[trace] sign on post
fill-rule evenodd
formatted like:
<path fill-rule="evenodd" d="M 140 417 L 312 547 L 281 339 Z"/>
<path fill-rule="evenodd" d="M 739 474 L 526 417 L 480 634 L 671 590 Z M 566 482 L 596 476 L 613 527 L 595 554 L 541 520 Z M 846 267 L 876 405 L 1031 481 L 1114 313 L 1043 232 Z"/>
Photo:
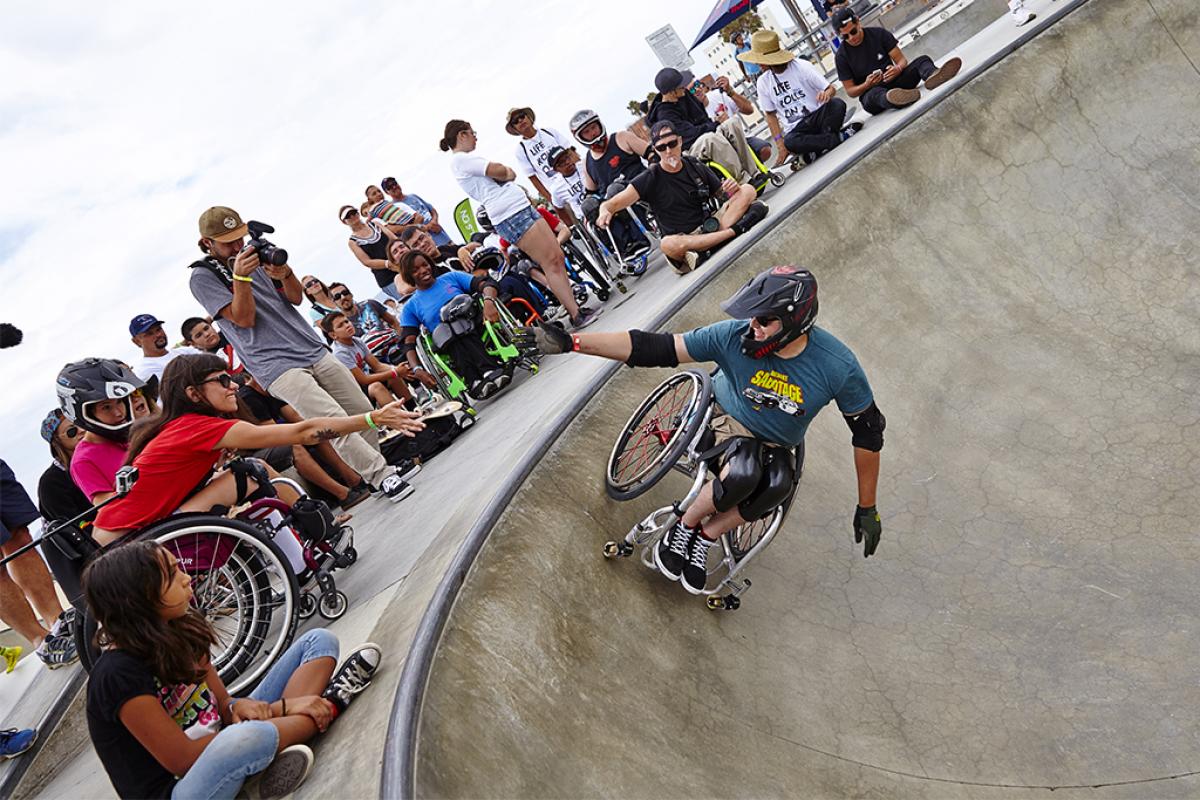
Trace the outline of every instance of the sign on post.
<path fill-rule="evenodd" d="M 690 68 L 694 65 L 694 61 L 683 42 L 678 35 L 672 25 L 669 24 L 647 35 L 646 40 L 664 67 L 671 67 L 682 71 Z"/>
<path fill-rule="evenodd" d="M 465 241 L 469 242 L 472 236 L 480 230 L 473 212 L 469 198 L 464 198 L 456 207 L 454 211 L 454 218 L 458 229 Z"/>

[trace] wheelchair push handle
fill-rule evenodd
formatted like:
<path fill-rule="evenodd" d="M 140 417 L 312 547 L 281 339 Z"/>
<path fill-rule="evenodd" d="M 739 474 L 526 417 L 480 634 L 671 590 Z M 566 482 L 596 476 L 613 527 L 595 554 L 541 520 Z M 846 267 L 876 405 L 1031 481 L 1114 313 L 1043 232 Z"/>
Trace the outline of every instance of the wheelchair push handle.
<path fill-rule="evenodd" d="M 121 467 L 117 472 L 114 482 L 115 494 L 95 505 L 73 518 L 56 524 L 40 536 L 0 560 L 0 568 L 45 542 L 64 534 L 69 530 L 75 527 L 87 517 L 95 513 L 117 499 L 127 495 L 138 479 L 138 469 L 130 465 Z"/>

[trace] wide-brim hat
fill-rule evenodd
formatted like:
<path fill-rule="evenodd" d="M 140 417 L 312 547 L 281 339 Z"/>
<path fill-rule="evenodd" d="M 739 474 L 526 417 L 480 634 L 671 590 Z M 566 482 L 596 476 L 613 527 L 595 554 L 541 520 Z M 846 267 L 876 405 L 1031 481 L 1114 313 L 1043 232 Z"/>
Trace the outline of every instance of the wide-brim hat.
<path fill-rule="evenodd" d="M 536 122 L 536 117 L 534 111 L 529 107 L 516 107 L 510 109 L 506 116 L 506 122 L 505 131 L 512 135 L 520 135 L 513 125 L 514 118 L 523 114 L 527 115 L 532 123 Z"/>
<path fill-rule="evenodd" d="M 754 32 L 751 37 L 751 46 L 750 50 L 737 54 L 737 59 L 741 61 L 764 66 L 778 65 L 790 62 L 795 58 L 795 54 L 781 46 L 779 36 L 775 31 L 763 29 Z"/>

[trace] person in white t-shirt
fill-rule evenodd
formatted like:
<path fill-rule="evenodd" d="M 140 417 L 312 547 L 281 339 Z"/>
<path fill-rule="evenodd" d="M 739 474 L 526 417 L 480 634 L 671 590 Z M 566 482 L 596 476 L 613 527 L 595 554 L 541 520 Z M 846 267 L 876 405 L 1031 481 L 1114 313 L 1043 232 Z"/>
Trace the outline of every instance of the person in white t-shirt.
<path fill-rule="evenodd" d="M 190 354 L 194 355 L 203 352 L 193 347 L 185 346 L 171 350 L 167 350 L 168 338 L 163 329 L 163 322 L 152 314 L 141 314 L 134 317 L 129 324 L 129 330 L 132 342 L 142 350 L 142 358 L 132 365 L 133 372 L 144 381 L 148 380 L 152 377 L 161 377 L 163 371 L 168 363 L 179 356 Z"/>
<path fill-rule="evenodd" d="M 807 164 L 834 148 L 862 128 L 861 123 L 846 124 L 847 107 L 845 102 L 836 96 L 836 88 L 809 62 L 796 58 L 792 52 L 780 46 L 778 34 L 768 30 L 759 30 L 751 36 L 751 49 L 738 55 L 741 60 L 761 65 L 763 69 L 757 80 L 758 101 L 775 141 L 783 144 L 775 164 L 783 164 L 789 153 L 797 155 Z"/>
<path fill-rule="evenodd" d="M 512 135 L 521 137 L 515 152 L 518 168 L 540 194 L 551 201 L 558 216 L 569 224 L 575 223 L 569 204 L 568 188 L 562 178 L 547 161 L 548 152 L 555 147 L 571 150 L 574 145 L 554 128 L 539 128 L 535 126 L 536 116 L 530 107 L 510 109 L 507 116 L 505 130 Z"/>
<path fill-rule="evenodd" d="M 446 125 L 439 147 L 443 152 L 452 152 L 451 171 L 458 184 L 475 203 L 485 207 L 498 235 L 517 246 L 543 269 L 550 289 L 568 314 L 574 327 L 581 328 L 591 324 L 599 312 L 577 305 L 566 272 L 563 251 L 549 225 L 532 206 L 524 192 L 515 183 L 516 173 L 509 167 L 474 154 L 478 137 L 469 122 L 451 119 Z"/>

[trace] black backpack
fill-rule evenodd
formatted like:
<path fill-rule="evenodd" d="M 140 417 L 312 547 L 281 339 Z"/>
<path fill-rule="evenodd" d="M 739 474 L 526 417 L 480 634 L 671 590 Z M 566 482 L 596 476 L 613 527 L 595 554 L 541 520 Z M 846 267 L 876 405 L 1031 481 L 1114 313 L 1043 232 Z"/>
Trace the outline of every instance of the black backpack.
<path fill-rule="evenodd" d="M 396 465 L 406 460 L 416 460 L 427 461 L 450 445 L 462 431 L 454 417 L 443 417 L 425 421 L 425 428 L 412 437 L 397 436 L 382 444 L 380 450 L 389 464 Z"/>

